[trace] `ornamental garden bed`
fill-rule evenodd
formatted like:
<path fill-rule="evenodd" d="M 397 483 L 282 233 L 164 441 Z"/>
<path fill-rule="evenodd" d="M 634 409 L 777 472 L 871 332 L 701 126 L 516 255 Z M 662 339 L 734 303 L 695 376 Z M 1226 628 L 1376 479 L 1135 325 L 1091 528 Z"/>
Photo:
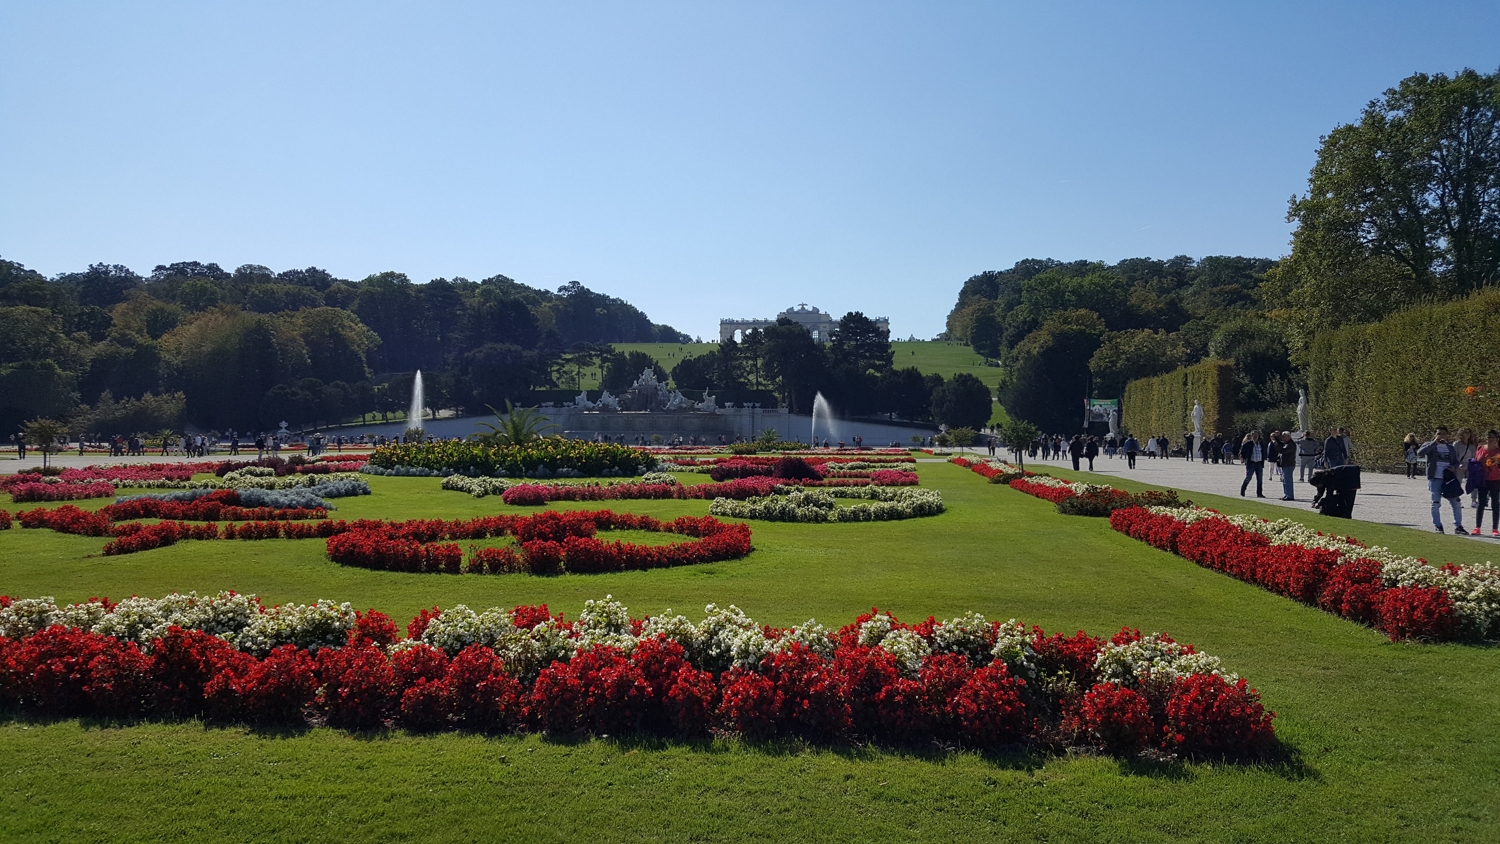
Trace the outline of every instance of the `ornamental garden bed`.
<path fill-rule="evenodd" d="M 734 607 L 708 606 L 698 622 L 668 611 L 656 617 L 636 617 L 612 598 L 589 602 L 572 622 L 540 605 L 475 612 L 462 605 L 422 612 L 408 624 L 404 640 L 389 616 L 327 601 L 267 608 L 255 597 L 228 592 L 201 598 L 195 594 L 58 606 L 49 598 L 0 601 L 0 707 L 38 717 L 182 718 L 288 726 L 320 722 L 354 731 L 376 729 L 642 733 L 688 738 L 727 733 L 752 738 L 793 737 L 820 743 L 872 742 L 978 748 L 1026 746 L 1047 752 L 1079 747 L 1126 756 L 1264 759 L 1277 749 L 1272 714 L 1262 709 L 1257 692 L 1214 658 L 1167 636 L 1124 629 L 1107 640 L 1083 634 L 1068 636 L 973 614 L 910 625 L 876 609 L 833 631 L 811 620 L 791 629 L 762 626 Z"/>
<path fill-rule="evenodd" d="M 790 490 L 782 493 L 737 500 L 725 497 L 716 497 L 708 512 L 714 515 L 770 521 L 815 523 L 889 521 L 934 516 L 944 512 L 943 496 L 935 490 L 907 488 L 861 487 L 863 488 Z M 837 501 L 841 499 L 864 499 L 848 506 L 839 506 Z"/>
<path fill-rule="evenodd" d="M 1330 536 L 1288 519 L 1272 521 L 1253 516 L 1229 516 L 1203 508 L 1159 508 L 1133 507 L 1115 511 L 1109 518 L 1113 529 L 1207 567 L 1350 620 L 1378 627 L 1393 640 L 1476 640 L 1500 638 L 1500 570 L 1491 565 L 1430 565 L 1424 559 L 1396 554 L 1382 547 L 1368 547 L 1351 537 Z"/>
<path fill-rule="evenodd" d="M 542 575 L 654 569 L 739 559 L 752 551 L 750 529 L 744 524 L 723 522 L 711 517 L 683 516 L 671 521 L 609 511 L 547 511 L 527 516 L 496 515 L 469 520 L 327 520 L 325 510 L 244 511 L 276 519 L 229 524 L 187 524 L 176 521 L 112 523 L 107 510 L 92 514 L 69 505 L 57 508 L 22 511 L 16 517 L 22 527 L 86 536 L 111 537 L 100 552 L 108 557 L 169 546 L 184 540 L 326 539 L 328 558 L 342 565 L 381 570 L 458 574 L 528 573 Z M 615 529 L 680 535 L 683 539 L 666 545 L 600 541 L 595 534 Z M 457 541 L 515 537 L 516 546 L 472 547 L 467 555 Z M 10 514 L 0 510 L 0 530 L 11 527 Z M 236 515 L 240 509 L 202 502 Z"/>

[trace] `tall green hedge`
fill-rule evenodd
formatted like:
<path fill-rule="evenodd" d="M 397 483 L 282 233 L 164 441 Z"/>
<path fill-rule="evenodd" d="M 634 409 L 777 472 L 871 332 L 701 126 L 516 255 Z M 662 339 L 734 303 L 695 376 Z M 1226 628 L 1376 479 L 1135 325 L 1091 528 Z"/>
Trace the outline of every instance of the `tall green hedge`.
<path fill-rule="evenodd" d="M 1368 467 L 1383 469 L 1403 461 L 1401 442 L 1406 433 L 1416 433 L 1424 442 L 1438 423 L 1454 429 L 1471 426 L 1482 437 L 1484 431 L 1500 424 L 1500 290 L 1488 290 L 1458 301 L 1406 310 L 1375 324 L 1352 326 L 1318 335 L 1313 342 L 1308 374 L 1313 423 L 1320 434 L 1333 425 L 1349 426 L 1357 461 Z M 1465 389 L 1479 387 L 1472 396 Z"/>
<path fill-rule="evenodd" d="M 1163 434 L 1176 442 L 1184 432 L 1192 430 L 1191 411 L 1195 401 L 1200 402 L 1204 410 L 1203 429 L 1208 437 L 1217 432 L 1231 432 L 1234 420 L 1234 374 L 1231 362 L 1206 360 L 1160 376 L 1132 381 L 1127 385 L 1122 404 L 1122 423 L 1125 430 L 1138 436 Z"/>

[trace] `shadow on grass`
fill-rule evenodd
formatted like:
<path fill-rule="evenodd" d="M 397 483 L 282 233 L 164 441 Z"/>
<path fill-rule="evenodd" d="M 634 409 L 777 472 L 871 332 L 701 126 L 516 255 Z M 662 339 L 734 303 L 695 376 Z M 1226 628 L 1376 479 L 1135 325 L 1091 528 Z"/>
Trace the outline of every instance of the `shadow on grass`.
<path fill-rule="evenodd" d="M 1072 748 L 1057 753 L 1035 745 L 1017 744 L 988 749 L 966 749 L 944 744 L 832 743 L 796 738 L 752 739 L 734 736 L 682 738 L 642 732 L 625 735 L 596 735 L 581 731 L 567 734 L 489 731 L 460 728 L 418 732 L 397 727 L 358 730 L 333 727 L 358 742 L 373 743 L 404 736 L 425 737 L 441 733 L 465 735 L 488 740 L 499 740 L 534 737 L 542 743 L 558 747 L 580 747 L 597 742 L 610 745 L 622 754 L 640 752 L 659 753 L 685 749 L 716 757 L 741 752 L 776 758 L 787 758 L 810 754 L 829 754 L 850 762 L 872 762 L 890 759 L 940 765 L 960 755 L 973 755 L 998 770 L 1035 773 L 1051 762 L 1094 757 L 1105 759 L 1113 758 L 1088 748 Z M 1298 749 L 1279 742 L 1270 755 L 1262 760 L 1151 758 L 1147 757 L 1115 758 L 1120 775 L 1184 782 L 1196 780 L 1203 765 L 1263 771 L 1286 781 L 1322 781 L 1321 773 L 1305 763 Z M 109 718 L 96 716 L 66 717 L 20 711 L 0 711 L 0 726 L 21 725 L 43 726 L 76 720 L 84 731 L 100 731 L 152 724 L 199 725 L 203 730 L 240 731 L 261 740 L 287 740 L 305 737 L 315 729 L 328 727 L 321 719 L 310 719 L 298 724 L 260 724 L 214 721 L 195 718 Z"/>

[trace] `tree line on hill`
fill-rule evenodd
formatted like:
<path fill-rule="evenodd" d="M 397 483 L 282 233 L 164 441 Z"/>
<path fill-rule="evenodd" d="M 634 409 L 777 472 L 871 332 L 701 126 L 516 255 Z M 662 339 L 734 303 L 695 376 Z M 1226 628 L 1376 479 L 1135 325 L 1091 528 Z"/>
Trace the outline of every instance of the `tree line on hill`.
<path fill-rule="evenodd" d="M 554 375 L 570 347 L 617 342 L 687 342 L 692 338 L 650 319 L 631 304 L 572 282 L 554 292 L 533 288 L 499 275 L 476 282 L 457 277 L 416 284 L 399 272 L 384 272 L 353 282 L 314 268 L 278 272 L 250 264 L 229 272 L 212 263 L 184 262 L 158 266 L 144 278 L 124 266 L 100 264 L 50 279 L 13 261 L 0 260 L 0 425 L 14 431 L 23 420 L 41 417 L 66 418 L 73 433 L 131 433 L 190 425 L 223 431 L 273 429 L 283 420 L 295 425 L 329 423 L 371 412 L 391 412 L 407 406 L 414 371 L 422 368 L 429 406 L 474 412 L 524 399 L 535 389 L 555 386 Z"/>
<path fill-rule="evenodd" d="M 763 329 L 744 332 L 742 340 L 726 339 L 708 353 L 680 360 L 669 371 L 643 352 L 631 352 L 605 365 L 602 387 L 613 392 L 626 389 L 647 366 L 678 389 L 702 391 L 723 400 L 766 390 L 794 413 L 811 414 L 815 395 L 821 393 L 841 417 L 887 416 L 897 420 L 979 429 L 988 423 L 993 411 L 993 394 L 976 376 L 962 372 L 949 379 L 934 373 L 924 374 L 914 367 L 896 367 L 888 331 L 857 311 L 844 314 L 825 345 L 815 341 L 806 329 L 785 317 Z"/>
<path fill-rule="evenodd" d="M 1481 74 L 1467 68 L 1453 76 L 1414 74 L 1366 105 L 1357 123 L 1338 126 L 1321 142 L 1305 195 L 1292 197 L 1287 220 L 1296 223 L 1290 255 L 1280 259 L 1233 257 L 1129 259 L 1113 263 L 1027 259 L 1006 270 L 981 273 L 966 281 L 948 318 L 946 334 L 1005 366 L 999 398 L 1010 414 L 1052 432 L 1078 429 L 1084 398 L 1121 398 L 1127 381 L 1157 375 L 1211 357 L 1235 364 L 1235 405 L 1244 418 L 1236 427 L 1290 427 L 1297 388 L 1305 387 L 1314 337 L 1341 326 L 1377 322 L 1405 308 L 1462 297 L 1500 281 L 1500 73 Z"/>

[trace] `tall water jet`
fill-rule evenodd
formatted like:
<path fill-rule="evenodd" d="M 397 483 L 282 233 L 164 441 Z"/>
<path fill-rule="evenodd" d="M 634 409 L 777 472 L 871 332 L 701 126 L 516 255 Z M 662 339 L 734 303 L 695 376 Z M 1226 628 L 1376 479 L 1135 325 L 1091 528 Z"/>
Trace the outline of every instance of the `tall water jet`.
<path fill-rule="evenodd" d="M 422 373 L 417 369 L 413 382 L 411 403 L 407 414 L 407 429 L 420 431 L 424 430 L 423 419 L 425 405 Z"/>
<path fill-rule="evenodd" d="M 833 423 L 834 419 L 831 406 L 821 393 L 817 392 L 814 398 L 812 420 L 811 437 L 815 446 L 818 442 L 817 438 L 819 427 L 823 429 L 825 438 L 838 439 Z"/>

